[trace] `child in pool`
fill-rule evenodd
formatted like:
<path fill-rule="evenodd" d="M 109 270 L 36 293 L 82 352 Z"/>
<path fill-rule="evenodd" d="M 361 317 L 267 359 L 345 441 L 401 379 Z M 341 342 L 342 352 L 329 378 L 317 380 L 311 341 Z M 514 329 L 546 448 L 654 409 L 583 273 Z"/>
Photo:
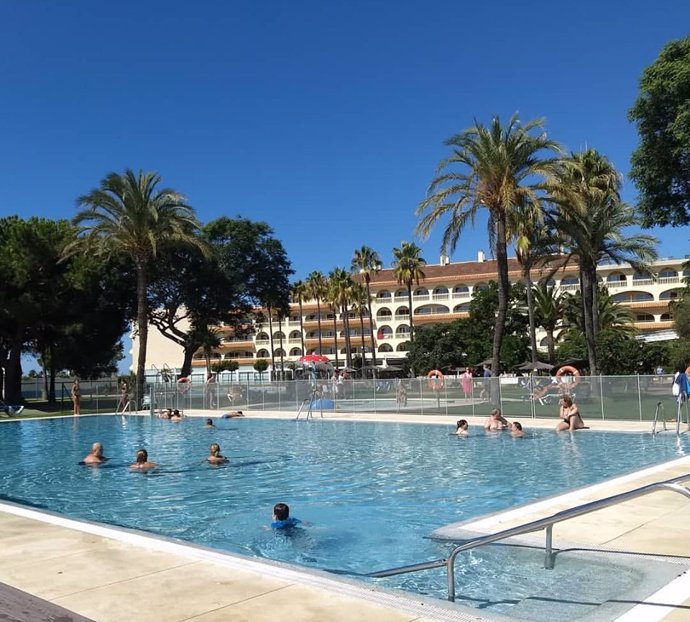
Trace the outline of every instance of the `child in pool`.
<path fill-rule="evenodd" d="M 283 529 L 301 524 L 301 520 L 289 516 L 289 506 L 284 503 L 277 503 L 273 509 L 273 513 L 271 527 L 275 529 Z"/>

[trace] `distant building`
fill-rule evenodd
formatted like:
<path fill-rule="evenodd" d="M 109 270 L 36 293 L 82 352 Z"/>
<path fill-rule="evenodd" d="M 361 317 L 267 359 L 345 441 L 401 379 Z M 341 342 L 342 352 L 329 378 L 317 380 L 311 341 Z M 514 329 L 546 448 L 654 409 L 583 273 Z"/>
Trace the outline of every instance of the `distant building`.
<path fill-rule="evenodd" d="M 412 312 L 414 327 L 437 322 L 447 322 L 469 316 L 469 304 L 473 293 L 487 286 L 489 281 L 496 280 L 496 260 L 487 260 L 480 250 L 477 260 L 451 263 L 445 255 L 437 266 L 429 264 L 424 267 L 425 278 L 414 291 L 411 311 L 406 289 L 395 281 L 392 269 L 383 269 L 371 279 L 372 307 L 377 364 L 399 362 L 406 356 L 406 345 L 410 332 L 409 316 Z M 630 265 L 604 264 L 598 266 L 597 272 L 601 283 L 606 286 L 613 299 L 631 309 L 642 338 L 649 341 L 675 338 L 668 305 L 684 290 L 684 277 L 690 276 L 690 270 L 683 270 L 684 259 L 661 259 L 653 265 L 654 278 L 636 273 Z M 317 308 L 316 300 L 302 304 L 303 317 L 300 323 L 299 304 L 292 304 L 289 318 L 281 323 L 273 322 L 273 347 L 277 361 L 280 356 L 280 340 L 282 336 L 284 362 L 297 361 L 303 354 L 318 353 L 319 347 Z M 271 339 L 267 322 L 256 326 L 254 334 L 246 337 L 235 337 L 231 329 L 218 328 L 224 336 L 221 346 L 212 353 L 212 360 L 233 359 L 240 365 L 239 372 L 253 372 L 253 365 L 259 359 L 271 360 Z M 183 359 L 182 349 L 164 336 L 153 326 L 149 326 L 147 369 L 156 372 L 164 367 L 179 368 Z M 335 361 L 337 331 L 337 356 L 344 366 L 345 352 L 344 324 L 339 314 L 333 324 L 333 311 L 321 303 L 321 330 L 322 354 Z M 558 269 L 549 282 L 564 292 L 574 292 L 580 289 L 578 267 L 572 263 Z M 369 322 L 365 317 L 363 347 L 359 319 L 351 314 L 350 330 L 353 355 L 362 353 L 362 347 L 368 359 L 372 356 Z M 522 280 L 522 270 L 515 258 L 509 260 L 509 277 L 513 283 Z M 193 368 L 201 374 L 205 369 L 205 354 L 200 352 L 194 356 Z M 532 272 L 534 283 L 548 274 L 547 269 L 536 269 Z M 137 358 L 138 344 L 135 336 L 133 340 L 133 361 Z M 540 347 L 546 348 L 545 335 L 540 335 Z M 301 330 L 304 334 L 305 352 L 302 351 Z"/>

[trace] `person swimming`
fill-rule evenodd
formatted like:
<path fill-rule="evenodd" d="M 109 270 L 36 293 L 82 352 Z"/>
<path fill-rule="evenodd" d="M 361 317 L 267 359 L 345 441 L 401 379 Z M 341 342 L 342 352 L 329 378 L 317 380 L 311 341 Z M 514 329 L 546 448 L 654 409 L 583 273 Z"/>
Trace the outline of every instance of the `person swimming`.
<path fill-rule="evenodd" d="M 514 421 L 511 425 L 511 436 L 515 438 L 524 437 L 525 433 L 520 422 Z"/>
<path fill-rule="evenodd" d="M 272 521 L 271 526 L 274 529 L 283 529 L 299 525 L 302 521 L 296 518 L 290 517 L 290 510 L 288 505 L 284 503 L 277 503 L 273 509 Z"/>
<path fill-rule="evenodd" d="M 224 457 L 220 452 L 221 450 L 219 444 L 213 442 L 210 446 L 210 453 L 207 459 L 208 462 L 212 464 L 221 464 L 229 462 L 228 458 Z"/>
<path fill-rule="evenodd" d="M 212 419 L 210 418 L 206 418 L 205 421 L 205 427 L 210 428 L 215 427 Z"/>
<path fill-rule="evenodd" d="M 154 468 L 158 465 L 156 463 L 148 461 L 148 454 L 146 450 L 142 448 L 137 451 L 136 458 L 136 462 L 129 466 L 134 469 L 145 470 Z"/>
<path fill-rule="evenodd" d="M 102 464 L 109 459 L 103 456 L 103 445 L 99 442 L 94 442 L 91 449 L 90 453 L 82 460 L 83 464 L 90 465 L 95 465 Z"/>
<path fill-rule="evenodd" d="M 461 419 L 456 422 L 456 427 L 455 434 L 459 436 L 467 436 L 469 432 L 468 431 L 469 426 L 467 420 Z"/>
<path fill-rule="evenodd" d="M 500 409 L 493 409 L 485 422 L 484 429 L 487 431 L 499 431 L 508 428 L 510 424 L 503 416 Z"/>

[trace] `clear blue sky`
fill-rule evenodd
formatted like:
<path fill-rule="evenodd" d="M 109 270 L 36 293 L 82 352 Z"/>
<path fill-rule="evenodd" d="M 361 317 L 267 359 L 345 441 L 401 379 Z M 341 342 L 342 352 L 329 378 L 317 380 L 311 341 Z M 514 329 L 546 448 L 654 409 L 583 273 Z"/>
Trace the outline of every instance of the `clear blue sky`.
<path fill-rule="evenodd" d="M 665 42 L 688 35 L 690 3 L 673 0 L 612 2 L 589 0 L 573 3 L 538 1 L 472 3 L 448 0 L 426 3 L 403 0 L 256 2 L 128 0 L 6 0 L 0 4 L 0 189 L 0 214 L 70 219 L 75 213 L 75 198 L 95 187 L 106 173 L 130 168 L 160 171 L 164 183 L 186 194 L 203 223 L 223 215 L 267 221 L 284 244 L 298 276 L 349 265 L 353 250 L 364 244 L 374 247 L 389 266 L 393 247 L 413 238 L 415 210 L 446 151 L 442 140 L 474 123 L 518 111 L 522 119 L 544 117 L 549 135 L 572 150 L 594 146 L 626 173 L 638 135 L 625 116 L 636 97 L 642 69 L 654 61 Z M 688 229 L 658 230 L 661 256 L 683 256 L 688 250 Z M 453 260 L 471 259 L 481 247 L 488 252 L 485 227 L 462 236 Z M 440 234 L 421 244 L 428 263 L 438 263 Z M 634 203 L 635 188 L 626 181 L 625 198 Z"/>

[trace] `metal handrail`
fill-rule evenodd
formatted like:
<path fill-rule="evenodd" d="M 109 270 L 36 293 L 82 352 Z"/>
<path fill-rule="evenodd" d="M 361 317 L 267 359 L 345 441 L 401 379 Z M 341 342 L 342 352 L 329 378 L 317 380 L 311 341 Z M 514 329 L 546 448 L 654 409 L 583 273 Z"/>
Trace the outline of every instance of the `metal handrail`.
<path fill-rule="evenodd" d="M 666 432 L 666 423 L 664 415 L 664 407 L 663 402 L 659 401 L 656 406 L 652 429 L 652 435 L 656 434 L 656 429 L 659 413 L 661 412 L 663 428 Z"/>
<path fill-rule="evenodd" d="M 552 544 L 554 524 L 560 522 L 596 511 L 619 503 L 655 492 L 665 490 L 676 492 L 690 499 L 690 491 L 677 483 L 690 479 L 690 473 L 661 482 L 654 483 L 629 491 L 567 509 L 547 517 L 536 520 L 491 534 L 473 539 L 454 548 L 448 558 L 435 560 L 369 573 L 365 576 L 376 578 L 380 578 L 438 568 L 445 566 L 447 571 L 448 591 L 448 601 L 455 602 L 455 561 L 459 553 L 473 549 L 511 537 L 526 534 L 545 528 L 545 568 L 550 569 L 554 568 L 555 560 Z"/>

